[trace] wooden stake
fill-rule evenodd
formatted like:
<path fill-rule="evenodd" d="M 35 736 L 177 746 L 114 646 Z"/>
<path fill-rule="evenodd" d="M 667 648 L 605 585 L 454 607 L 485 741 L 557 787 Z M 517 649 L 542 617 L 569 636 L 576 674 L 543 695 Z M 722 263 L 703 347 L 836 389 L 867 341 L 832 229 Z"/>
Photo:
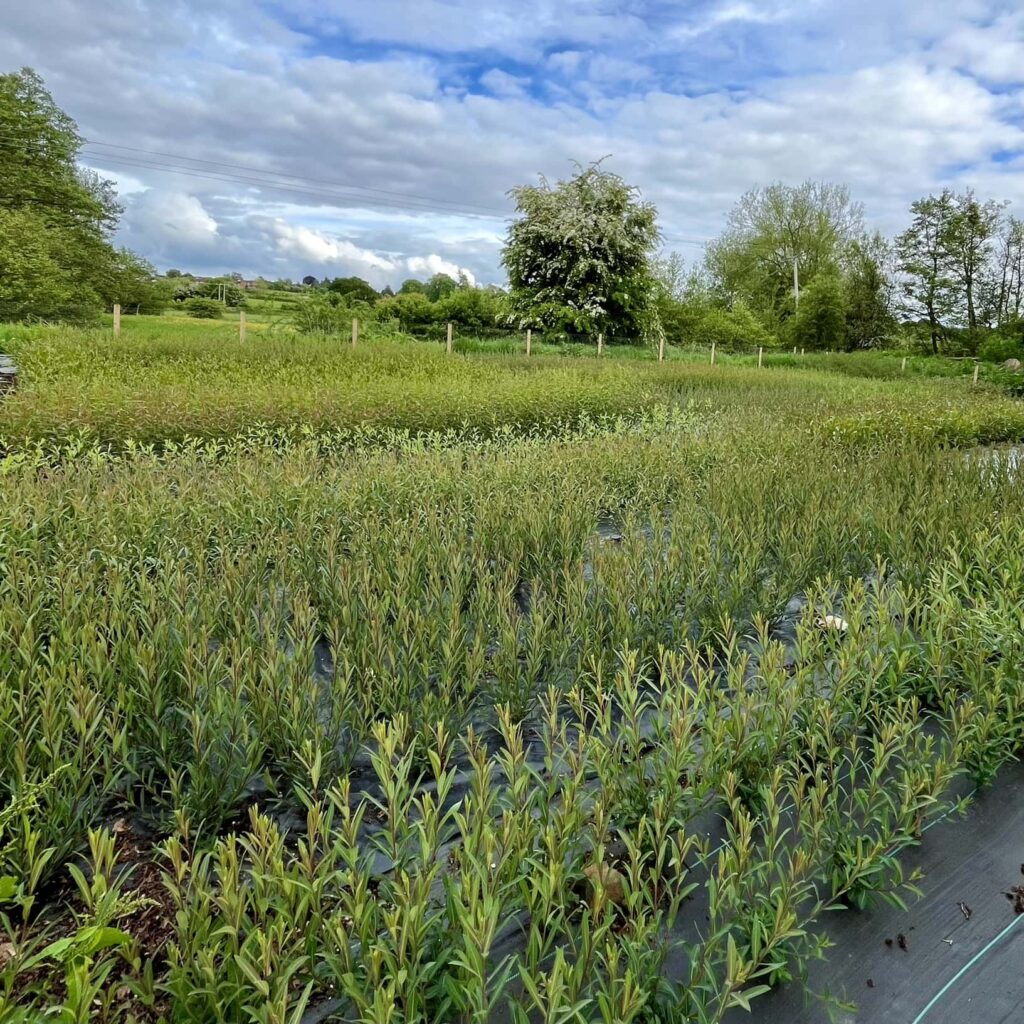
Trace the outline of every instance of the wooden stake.
<path fill-rule="evenodd" d="M 453 354 L 453 326 L 452 322 L 448 322 L 447 327 L 446 350 L 448 355 Z"/>
<path fill-rule="evenodd" d="M 603 351 L 603 334 L 599 332 L 597 339 L 597 352 L 598 356 L 601 356 Z"/>
<path fill-rule="evenodd" d="M 801 348 L 800 353 L 800 354 L 802 358 L 805 354 L 805 349 Z"/>
<path fill-rule="evenodd" d="M 901 372 L 905 372 L 907 363 L 907 357 L 903 356 L 901 363 Z"/>
<path fill-rule="evenodd" d="M 715 362 L 716 344 L 713 340 L 711 348 L 710 365 L 714 366 Z"/>
<path fill-rule="evenodd" d="M 120 335 L 121 327 L 121 309 L 120 304 L 114 304 L 113 309 L 113 335 L 116 337 Z"/>
<path fill-rule="evenodd" d="M 239 340 L 244 343 L 246 339 L 246 318 L 244 310 L 239 310 Z"/>
<path fill-rule="evenodd" d="M 763 360 L 763 347 L 759 347 L 758 354 L 758 361 L 757 365 L 759 369 L 762 368 Z"/>
<path fill-rule="evenodd" d="M 356 347 L 358 338 L 358 319 L 352 319 L 351 336 L 351 344 L 354 349 Z"/>
<path fill-rule="evenodd" d="M 531 355 L 532 337 L 532 330 L 528 328 L 526 331 L 526 354 L 528 357 Z"/>
<path fill-rule="evenodd" d="M 665 353 L 665 337 L 663 332 L 659 338 L 659 357 L 658 355 L 659 362 L 663 362 Z"/>
<path fill-rule="evenodd" d="M 978 381 L 979 369 L 979 364 L 976 363 L 974 367 L 973 376 L 973 384 L 977 385 Z"/>

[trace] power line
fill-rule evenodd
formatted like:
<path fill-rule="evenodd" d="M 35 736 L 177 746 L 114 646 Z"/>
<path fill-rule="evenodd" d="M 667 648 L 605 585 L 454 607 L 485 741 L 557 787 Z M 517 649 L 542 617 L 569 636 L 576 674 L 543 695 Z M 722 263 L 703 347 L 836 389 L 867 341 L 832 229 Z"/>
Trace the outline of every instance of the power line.
<path fill-rule="evenodd" d="M 147 169 L 225 183 L 246 185 L 295 194 L 331 201 L 336 205 L 342 199 L 353 205 L 374 206 L 384 206 L 418 212 L 468 216 L 472 217 L 495 219 L 508 214 L 491 213 L 487 214 L 471 209 L 430 205 L 413 200 L 405 201 L 383 197 L 373 197 L 347 194 L 283 183 L 272 179 L 257 178 L 220 172 L 193 170 L 153 161 L 88 152 L 82 152 L 85 156 L 127 167 Z"/>
<path fill-rule="evenodd" d="M 160 151 L 103 142 L 82 138 L 84 147 L 79 155 L 132 168 L 152 170 L 200 179 L 269 189 L 331 201 L 343 200 L 353 204 L 362 202 L 369 206 L 381 206 L 418 212 L 458 214 L 471 217 L 511 219 L 508 211 L 471 203 L 460 204 L 455 201 L 342 182 L 336 182 L 283 172 L 269 171 L 246 165 L 181 156 Z M 675 235 L 661 235 L 664 242 L 702 247 L 707 244 L 707 240 Z M 97 152 L 95 147 L 105 150 L 119 150 L 128 155 L 117 152 Z M 189 166 L 197 163 L 212 170 Z M 0 132 L 0 139 L 6 136 Z"/>
<path fill-rule="evenodd" d="M 193 157 L 85 139 L 84 144 L 141 154 L 147 158 L 154 157 L 169 158 L 176 161 L 203 165 L 265 176 L 290 179 L 296 182 L 365 192 L 407 200 L 416 200 L 436 205 L 447 205 L 460 209 L 473 208 L 483 212 L 506 214 L 506 210 L 473 203 L 466 203 L 368 186 L 316 178 L 285 172 L 274 171 L 242 164 L 236 164 Z"/>

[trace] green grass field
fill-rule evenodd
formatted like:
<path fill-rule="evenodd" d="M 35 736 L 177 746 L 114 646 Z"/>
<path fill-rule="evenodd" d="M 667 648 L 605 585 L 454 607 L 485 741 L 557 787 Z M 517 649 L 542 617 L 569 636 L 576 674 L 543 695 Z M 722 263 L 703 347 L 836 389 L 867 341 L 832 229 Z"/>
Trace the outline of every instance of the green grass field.
<path fill-rule="evenodd" d="M 924 829 L 1020 754 L 1024 739 L 1021 512 L 1024 486 L 1013 459 L 983 445 L 1024 439 L 1024 409 L 998 387 L 961 377 L 878 372 L 883 357 L 822 357 L 805 363 L 634 359 L 455 353 L 421 342 L 303 340 L 254 321 L 244 346 L 230 322 L 126 319 L 124 332 L 0 328 L 0 345 L 21 367 L 19 390 L 0 400 L 0 730 L 0 901 L 6 935 L 0 958 L 0 1020 L 27 1021 L 58 1007 L 67 1021 L 235 1021 L 486 1022 L 721 1022 L 775 985 L 796 985 L 834 910 L 857 915 L 874 900 L 913 901 L 914 849 Z"/>

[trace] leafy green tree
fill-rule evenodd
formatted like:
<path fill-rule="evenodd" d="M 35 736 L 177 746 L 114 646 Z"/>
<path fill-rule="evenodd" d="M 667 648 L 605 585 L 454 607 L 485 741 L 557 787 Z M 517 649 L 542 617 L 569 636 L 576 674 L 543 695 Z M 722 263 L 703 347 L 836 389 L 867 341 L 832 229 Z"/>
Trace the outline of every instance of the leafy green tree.
<path fill-rule="evenodd" d="M 425 294 L 426 290 L 424 283 L 416 279 L 406 279 L 401 285 L 397 294 L 407 294 L 414 293 Z"/>
<path fill-rule="evenodd" d="M 759 347 L 771 347 L 776 344 L 776 338 L 767 331 L 761 320 L 739 299 L 732 308 L 710 307 L 695 321 L 691 336 L 693 342 L 700 347 L 709 348 L 714 344 L 717 349 L 738 352 L 751 351 Z"/>
<path fill-rule="evenodd" d="M 950 232 L 950 223 L 955 214 L 955 200 L 952 192 L 947 189 L 937 196 L 932 195 L 911 204 L 912 223 L 896 240 L 895 247 L 899 269 L 904 276 L 903 291 L 904 309 L 907 314 L 927 320 L 932 350 L 937 354 L 947 325 L 954 313 L 956 306 L 954 283 L 955 268 L 947 244 Z"/>
<path fill-rule="evenodd" d="M 0 207 L 0 321 L 63 320 L 86 320 L 92 317 L 100 306 L 100 299 L 94 289 L 77 283 L 68 272 L 63 249 L 64 234 L 50 230 L 44 217 L 31 208 L 11 209 Z"/>
<path fill-rule="evenodd" d="M 505 310 L 503 293 L 499 290 L 471 287 L 458 288 L 435 304 L 437 319 L 441 322 L 449 321 L 468 331 L 482 332 L 496 327 L 499 318 Z"/>
<path fill-rule="evenodd" d="M 539 185 L 524 185 L 511 190 L 519 215 L 512 225 L 501 257 L 510 281 L 510 319 L 519 328 L 532 326 L 560 336 L 603 334 L 608 341 L 654 342 L 660 333 L 651 256 L 658 239 L 655 208 L 620 178 L 595 164 L 552 186 L 543 177 Z"/>
<path fill-rule="evenodd" d="M 337 278 L 323 284 L 330 291 L 340 295 L 348 302 L 364 302 L 372 306 L 380 297 L 377 291 L 365 280 L 356 276 Z"/>
<path fill-rule="evenodd" d="M 884 345 L 896 327 L 893 309 L 893 279 L 888 270 L 891 254 L 890 246 L 880 234 L 852 242 L 846 260 L 846 273 L 843 280 L 846 315 L 846 344 L 849 349 L 877 348 Z"/>
<path fill-rule="evenodd" d="M 460 287 L 460 283 L 447 274 L 437 273 L 431 277 L 424 288 L 427 298 L 432 302 L 437 302 L 450 296 Z"/>
<path fill-rule="evenodd" d="M 842 284 L 838 276 L 833 274 L 819 274 L 801 293 L 799 306 L 789 325 L 789 336 L 796 346 L 814 350 L 841 348 L 846 347 L 846 321 L 847 309 Z"/>
<path fill-rule="evenodd" d="M 944 239 L 952 274 L 962 292 L 966 307 L 967 327 L 973 331 L 979 326 L 976 300 L 978 287 L 992 256 L 992 242 L 1000 224 L 1004 204 L 991 200 L 979 203 L 972 189 L 953 197 L 951 215 L 946 219 Z"/>
<path fill-rule="evenodd" d="M 994 270 L 990 280 L 990 305 L 994 308 L 996 323 L 1000 325 L 1020 321 L 1024 299 L 1024 220 L 1011 215 L 1004 221 L 997 243 L 997 252 Z"/>
<path fill-rule="evenodd" d="M 776 183 L 746 192 L 730 213 L 726 232 L 708 247 L 706 263 L 715 286 L 730 303 L 742 298 L 770 329 L 775 329 L 794 311 L 794 264 L 798 266 L 801 289 L 811 284 L 820 273 L 836 274 L 851 243 L 863 234 L 862 205 L 851 200 L 847 187 L 835 184 L 809 181 L 797 187 Z"/>
<path fill-rule="evenodd" d="M 395 297 L 379 301 L 374 309 L 374 316 L 380 322 L 393 323 L 401 330 L 413 333 L 423 333 L 439 322 L 439 312 L 438 305 L 430 302 L 425 294 L 416 291 L 400 292 Z"/>
<path fill-rule="evenodd" d="M 28 68 L 0 76 L 0 208 L 4 219 L 0 237 L 0 264 L 11 269 L 0 277 L 0 307 L 5 317 L 83 320 L 96 316 L 104 302 L 117 301 L 117 288 L 132 276 L 123 256 L 110 245 L 109 238 L 120 212 L 111 183 L 77 166 L 76 160 L 82 141 L 73 120 L 57 107 L 38 74 Z M 27 238 L 30 228 L 47 237 L 36 242 Z"/>
<path fill-rule="evenodd" d="M 707 345 L 709 333 L 701 324 L 716 306 L 706 271 L 700 265 L 687 271 L 681 255 L 673 253 L 666 258 L 655 261 L 654 270 L 656 303 L 660 321 L 668 342 L 677 345 L 692 344 Z M 758 323 L 757 331 L 764 334 L 763 327 Z M 723 323 L 729 320 L 727 315 Z"/>

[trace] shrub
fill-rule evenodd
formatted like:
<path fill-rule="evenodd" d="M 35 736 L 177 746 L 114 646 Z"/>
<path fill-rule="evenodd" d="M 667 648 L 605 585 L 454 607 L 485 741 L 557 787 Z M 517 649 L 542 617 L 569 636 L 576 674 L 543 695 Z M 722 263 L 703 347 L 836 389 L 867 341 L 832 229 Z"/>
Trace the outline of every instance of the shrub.
<path fill-rule="evenodd" d="M 1011 358 L 1024 359 L 1024 347 L 1020 333 L 1021 329 L 1020 325 L 1015 325 L 1016 333 L 1005 332 L 1001 331 L 993 334 L 978 347 L 978 355 L 980 359 L 987 362 L 1002 363 Z"/>
<path fill-rule="evenodd" d="M 184 301 L 182 305 L 190 317 L 198 319 L 220 319 L 223 315 L 223 306 L 219 301 L 208 298 L 193 297 Z"/>
<path fill-rule="evenodd" d="M 717 348 L 732 351 L 745 351 L 762 346 L 771 348 L 777 341 L 764 327 L 760 321 L 744 303 L 738 301 L 731 309 L 711 308 L 696 324 L 693 339 L 699 346 L 709 347 L 714 343 Z"/>

